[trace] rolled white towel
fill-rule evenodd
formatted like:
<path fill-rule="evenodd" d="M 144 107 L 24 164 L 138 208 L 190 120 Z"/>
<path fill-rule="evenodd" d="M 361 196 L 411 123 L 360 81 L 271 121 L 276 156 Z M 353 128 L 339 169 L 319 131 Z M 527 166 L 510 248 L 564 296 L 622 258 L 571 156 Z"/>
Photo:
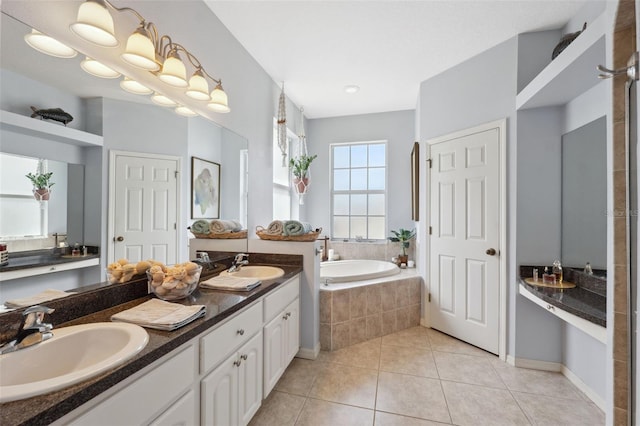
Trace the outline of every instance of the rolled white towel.
<path fill-rule="evenodd" d="M 237 232 L 242 230 L 242 225 L 239 221 L 233 220 L 222 220 L 216 219 L 211 221 L 210 225 L 210 229 L 211 233 L 218 234 L 232 232 Z"/>
<path fill-rule="evenodd" d="M 283 235 L 284 231 L 284 222 L 279 220 L 276 220 L 272 221 L 264 232 L 269 235 Z"/>

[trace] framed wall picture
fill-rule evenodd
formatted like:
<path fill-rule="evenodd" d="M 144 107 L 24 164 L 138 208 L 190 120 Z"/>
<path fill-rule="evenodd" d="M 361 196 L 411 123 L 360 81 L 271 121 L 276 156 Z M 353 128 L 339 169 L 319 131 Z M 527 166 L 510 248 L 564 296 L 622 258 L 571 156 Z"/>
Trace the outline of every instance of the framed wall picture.
<path fill-rule="evenodd" d="M 191 219 L 218 219 L 220 212 L 220 164 L 192 156 L 191 167 Z"/>
<path fill-rule="evenodd" d="M 412 211 L 412 221 L 419 221 L 419 153 L 419 142 L 414 142 L 413 148 L 411 154 L 411 189 Z"/>

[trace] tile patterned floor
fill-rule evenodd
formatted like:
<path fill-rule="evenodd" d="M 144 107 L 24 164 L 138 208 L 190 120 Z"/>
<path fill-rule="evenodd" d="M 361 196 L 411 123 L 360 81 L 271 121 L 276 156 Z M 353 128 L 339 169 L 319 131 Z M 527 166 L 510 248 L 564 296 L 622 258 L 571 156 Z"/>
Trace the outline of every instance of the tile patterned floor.
<path fill-rule="evenodd" d="M 295 358 L 249 425 L 257 426 L 316 425 L 340 426 L 363 425 L 389 426 L 484 425 L 603 425 L 605 421 L 604 413 L 561 374 L 516 368 L 501 361 L 495 356 L 437 331 L 421 327 L 415 327 L 333 352 L 321 352 L 316 361 Z"/>

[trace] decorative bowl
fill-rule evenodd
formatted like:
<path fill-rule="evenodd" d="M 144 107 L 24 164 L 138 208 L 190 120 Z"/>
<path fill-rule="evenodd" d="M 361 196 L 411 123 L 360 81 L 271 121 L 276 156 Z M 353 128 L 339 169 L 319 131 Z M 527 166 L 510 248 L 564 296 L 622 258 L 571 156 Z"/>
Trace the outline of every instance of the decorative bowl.
<path fill-rule="evenodd" d="M 198 286 L 199 280 L 202 270 L 202 266 L 192 262 L 163 267 L 155 265 L 146 272 L 148 278 L 150 290 L 160 299 L 170 301 L 185 298 L 192 294 Z"/>

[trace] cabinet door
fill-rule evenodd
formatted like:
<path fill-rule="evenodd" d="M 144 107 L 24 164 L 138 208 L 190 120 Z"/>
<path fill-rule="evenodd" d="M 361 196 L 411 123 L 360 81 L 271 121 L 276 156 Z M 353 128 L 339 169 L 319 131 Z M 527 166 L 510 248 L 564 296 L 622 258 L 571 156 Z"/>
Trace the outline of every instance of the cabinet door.
<path fill-rule="evenodd" d="M 201 383 L 201 424 L 208 425 L 236 425 L 238 417 L 238 367 L 237 365 L 238 357 L 236 353 L 222 362 L 222 364 L 203 379 Z"/>
<path fill-rule="evenodd" d="M 263 372 L 262 345 L 263 342 L 262 333 L 258 333 L 248 342 L 244 346 L 240 348 L 239 352 L 241 363 L 239 370 L 239 396 L 238 400 L 239 418 L 240 425 L 247 425 L 251 419 L 260 407 L 262 399 L 262 376 Z"/>
<path fill-rule="evenodd" d="M 284 331 L 284 324 L 283 313 L 275 317 L 271 322 L 264 327 L 264 397 L 268 395 L 284 372 L 284 340 L 285 336 Z"/>
<path fill-rule="evenodd" d="M 299 334 L 300 326 L 299 303 L 299 299 L 297 299 L 286 307 L 284 312 L 285 322 L 285 337 L 284 341 L 285 345 L 284 352 L 284 363 L 283 367 L 285 369 L 298 352 L 299 348 Z"/>
<path fill-rule="evenodd" d="M 194 392 L 195 391 L 191 390 L 176 402 L 168 409 L 150 424 L 153 426 L 188 426 L 197 424 L 198 422 L 196 418 L 196 402 Z"/>

